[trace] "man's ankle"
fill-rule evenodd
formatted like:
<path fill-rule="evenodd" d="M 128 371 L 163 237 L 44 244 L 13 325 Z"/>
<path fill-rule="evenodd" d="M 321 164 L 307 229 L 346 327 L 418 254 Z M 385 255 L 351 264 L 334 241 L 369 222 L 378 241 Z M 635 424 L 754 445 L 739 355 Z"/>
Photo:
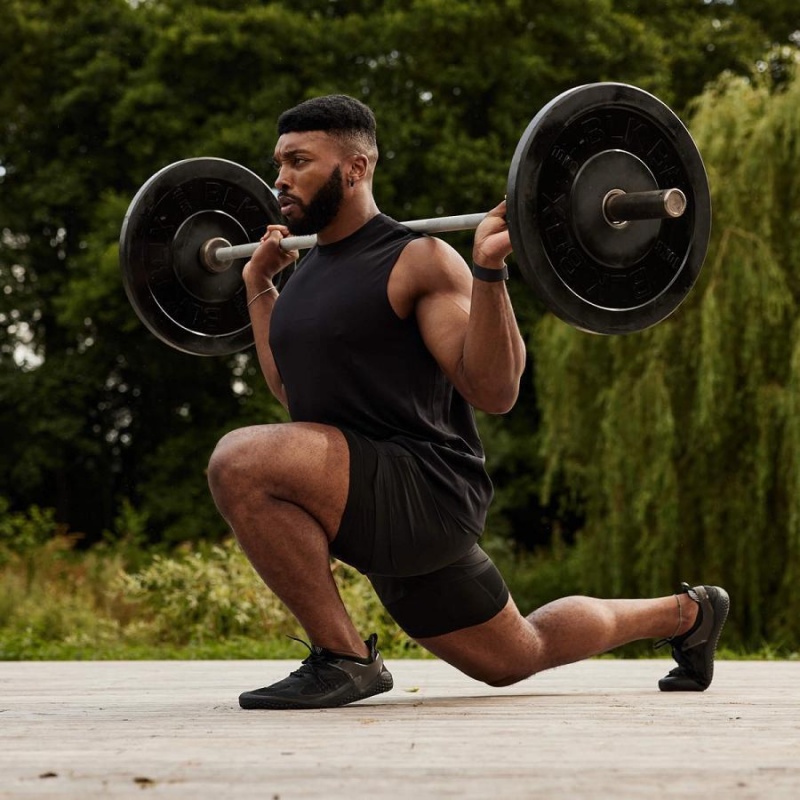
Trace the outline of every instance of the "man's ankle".
<path fill-rule="evenodd" d="M 676 595 L 679 607 L 679 616 L 680 622 L 678 632 L 674 635 L 679 636 L 684 635 L 694 627 L 698 619 L 700 611 L 700 607 L 698 603 L 690 597 L 689 593 L 681 593 Z"/>

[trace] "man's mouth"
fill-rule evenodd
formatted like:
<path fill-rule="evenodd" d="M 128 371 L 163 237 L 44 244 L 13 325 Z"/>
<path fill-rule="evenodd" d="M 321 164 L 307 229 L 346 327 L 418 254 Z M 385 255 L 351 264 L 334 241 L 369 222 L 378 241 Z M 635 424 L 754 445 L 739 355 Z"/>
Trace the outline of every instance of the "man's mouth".
<path fill-rule="evenodd" d="M 286 196 L 280 196 L 279 194 L 278 200 L 282 214 L 285 215 L 289 212 L 294 208 L 298 207 L 298 202 L 293 198 Z"/>

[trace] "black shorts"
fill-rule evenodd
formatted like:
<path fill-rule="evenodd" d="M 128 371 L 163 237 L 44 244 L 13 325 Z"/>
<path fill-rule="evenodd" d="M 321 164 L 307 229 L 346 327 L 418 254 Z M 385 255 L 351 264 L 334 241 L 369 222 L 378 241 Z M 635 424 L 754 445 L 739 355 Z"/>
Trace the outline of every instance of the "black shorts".
<path fill-rule="evenodd" d="M 436 636 L 488 621 L 504 607 L 508 599 L 508 591 L 496 567 L 478 545 L 478 537 L 441 509 L 434 492 L 414 457 L 397 443 L 373 441 L 343 429 L 350 451 L 350 490 L 338 533 L 331 546 L 331 554 L 362 572 L 369 578 L 382 602 L 398 624 L 414 638 Z"/>

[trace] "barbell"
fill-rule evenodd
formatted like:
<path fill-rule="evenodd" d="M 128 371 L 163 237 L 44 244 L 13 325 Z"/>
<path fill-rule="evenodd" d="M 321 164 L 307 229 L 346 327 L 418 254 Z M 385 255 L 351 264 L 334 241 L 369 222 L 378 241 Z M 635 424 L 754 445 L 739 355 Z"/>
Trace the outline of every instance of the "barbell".
<path fill-rule="evenodd" d="M 626 193 L 618 189 L 610 191 L 602 201 L 602 210 L 607 223 L 612 226 L 623 226 L 633 220 L 681 217 L 686 207 L 686 197 L 679 188 L 669 189 Z M 252 257 L 259 243 L 232 245 L 223 237 L 215 237 L 203 243 L 200 250 L 200 260 L 204 267 L 213 273 L 227 270 L 236 259 Z M 474 230 L 487 215 L 486 213 L 470 214 L 405 221 L 403 225 L 411 230 L 429 234 L 467 230 Z M 285 237 L 279 244 L 284 251 L 308 249 L 316 245 L 317 239 L 315 235 Z"/>
<path fill-rule="evenodd" d="M 621 334 L 644 330 L 671 315 L 689 293 L 700 272 L 707 251 L 711 225 L 711 200 L 706 172 L 698 148 L 681 120 L 662 102 L 642 89 L 621 83 L 596 83 L 569 89 L 545 105 L 530 122 L 516 146 L 507 181 L 507 217 L 514 256 L 521 274 L 550 312 L 579 329 L 599 334 Z M 163 342 L 183 352 L 199 355 L 229 355 L 254 343 L 241 271 L 247 258 L 254 252 L 266 225 L 284 222 L 275 195 L 259 176 L 239 164 L 220 158 L 189 158 L 164 167 L 149 179 L 135 195 L 124 218 L 120 238 L 120 264 L 126 293 L 143 324 Z M 475 229 L 486 214 L 476 214 L 407 221 L 406 227 L 428 234 Z M 280 245 L 287 250 L 314 247 L 315 236 L 285 238 Z M 279 287 L 292 271 L 284 270 Z"/>

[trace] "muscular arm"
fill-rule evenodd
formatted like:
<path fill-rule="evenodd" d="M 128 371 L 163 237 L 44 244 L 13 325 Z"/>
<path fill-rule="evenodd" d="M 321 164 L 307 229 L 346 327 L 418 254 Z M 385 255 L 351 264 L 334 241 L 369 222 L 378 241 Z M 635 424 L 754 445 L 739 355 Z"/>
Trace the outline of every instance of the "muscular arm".
<path fill-rule="evenodd" d="M 409 245 L 404 251 L 390 282 L 390 295 L 399 300 L 395 307 L 402 316 L 402 297 L 412 303 L 426 345 L 454 386 L 471 405 L 489 413 L 504 413 L 512 408 L 517 399 L 526 353 L 506 287 L 505 281 L 489 282 L 474 280 L 462 258 L 448 245 L 438 239 L 420 239 Z M 474 259 L 484 267 L 500 267 L 511 249 L 501 205 L 490 214 L 476 232 Z"/>

